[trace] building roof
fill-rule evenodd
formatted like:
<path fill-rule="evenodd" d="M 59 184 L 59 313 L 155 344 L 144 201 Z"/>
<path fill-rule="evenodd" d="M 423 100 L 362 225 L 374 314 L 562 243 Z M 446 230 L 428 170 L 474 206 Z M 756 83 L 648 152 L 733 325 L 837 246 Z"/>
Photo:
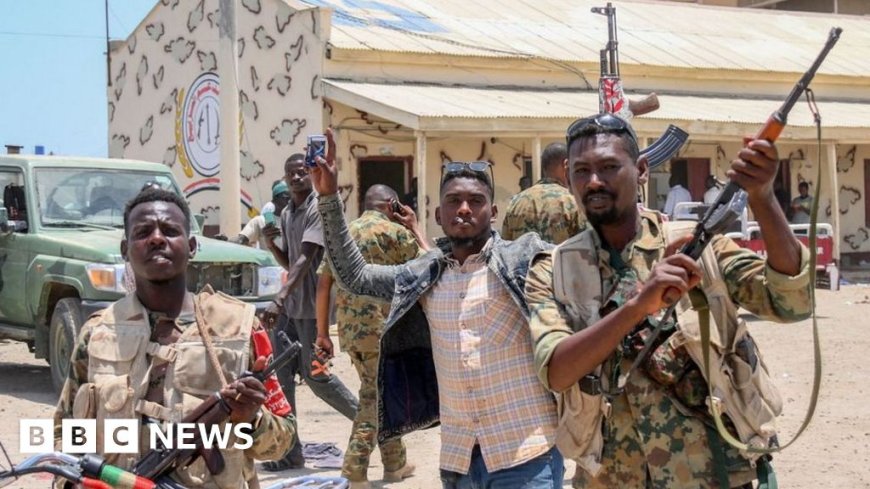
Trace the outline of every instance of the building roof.
<path fill-rule="evenodd" d="M 328 0 L 301 0 L 308 4 L 333 8 L 330 44 L 335 48 L 349 50 L 520 58 L 533 57 L 568 62 L 598 63 L 600 50 L 607 40 L 607 22 L 604 16 L 591 13 L 591 7 L 605 5 L 605 0 L 380 0 L 375 2 Z M 717 7 L 681 3 L 616 0 L 620 60 L 623 65 L 639 65 L 699 69 L 747 70 L 801 73 L 807 69 L 820 50 L 831 27 L 840 26 L 845 30 L 841 40 L 818 73 L 848 76 L 870 76 L 870 17 Z"/>
<path fill-rule="evenodd" d="M 598 112 L 598 91 L 540 90 L 509 88 L 480 88 L 415 84 L 385 84 L 324 80 L 324 97 L 398 123 L 415 130 L 442 132 L 501 132 L 561 134 L 570 122 L 576 118 Z M 781 105 L 782 99 L 758 99 L 670 94 L 663 94 L 659 96 L 661 109 L 632 120 L 637 131 L 651 137 L 660 134 L 668 124 L 674 123 L 686 130 L 695 138 L 739 138 L 757 131 L 774 110 Z M 818 105 L 822 116 L 824 138 L 855 141 L 870 141 L 866 128 L 870 117 L 870 104 L 820 101 Z M 795 105 L 781 139 L 813 140 L 816 134 L 807 104 L 802 101 Z"/>

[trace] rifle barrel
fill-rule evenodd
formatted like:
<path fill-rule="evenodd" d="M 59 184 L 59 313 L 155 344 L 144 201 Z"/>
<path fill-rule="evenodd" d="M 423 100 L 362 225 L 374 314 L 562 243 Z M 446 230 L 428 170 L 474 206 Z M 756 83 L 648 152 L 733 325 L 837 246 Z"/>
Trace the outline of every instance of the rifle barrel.
<path fill-rule="evenodd" d="M 822 63 L 839 39 L 843 29 L 839 27 L 835 27 L 830 30 L 828 38 L 823 48 L 811 66 L 796 84 L 782 105 L 776 113 L 783 126 L 787 123 L 787 117 L 794 105 L 809 85 Z"/>

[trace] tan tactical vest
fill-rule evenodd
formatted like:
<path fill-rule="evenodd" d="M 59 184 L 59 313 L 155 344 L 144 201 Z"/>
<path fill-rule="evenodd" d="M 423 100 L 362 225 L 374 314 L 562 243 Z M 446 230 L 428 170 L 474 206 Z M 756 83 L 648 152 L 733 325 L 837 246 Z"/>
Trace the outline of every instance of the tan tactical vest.
<path fill-rule="evenodd" d="M 133 293 L 91 318 L 86 326 L 92 328 L 88 348 L 88 382 L 80 387 L 74 400 L 73 417 L 96 419 L 98 428 L 98 452 L 103 453 L 102 432 L 103 422 L 108 419 L 142 419 L 143 415 L 165 422 L 178 423 L 207 396 L 221 389 L 221 381 L 208 358 L 205 345 L 195 323 L 182 332 L 180 339 L 172 345 L 162 345 L 150 341 L 151 333 L 147 311 Z M 227 382 L 237 379 L 248 367 L 254 307 L 206 287 L 195 299 L 202 314 Z M 258 486 L 252 460 L 246 458 L 243 451 L 231 449 L 221 450 L 225 463 L 225 471 L 215 476 L 209 474 L 201 458 L 186 468 L 175 472 L 175 477 L 184 486 L 227 489 L 241 489 Z M 168 362 L 164 386 L 164 405 L 145 401 L 152 366 L 163 361 Z M 107 461 L 129 469 L 138 455 L 107 454 Z M 149 430 L 143 422 L 140 432 L 140 455 L 148 450 Z M 231 434 L 230 445 L 235 442 Z"/>
<path fill-rule="evenodd" d="M 775 432 L 775 419 L 781 412 L 782 402 L 758 350 L 730 297 L 713 250 L 707 246 L 700 261 L 703 274 L 700 291 L 683 297 L 678 307 L 678 328 L 662 346 L 684 346 L 694 362 L 699 366 L 712 387 L 712 395 L 707 401 L 718 403 L 733 422 L 740 440 L 748 444 L 766 447 Z M 598 258 L 599 243 L 595 234 L 588 230 L 563 243 L 553 251 L 553 282 L 554 294 L 573 330 L 578 331 L 599 321 L 603 293 Z M 610 408 L 603 395 L 589 395 L 575 385 L 558 396 L 559 424 L 557 432 L 557 446 L 565 456 L 573 459 L 593 476 L 598 473 L 603 446 L 602 423 Z M 710 361 L 712 376 L 703 371 L 703 351 L 700 338 L 699 309 L 708 308 L 712 320 Z M 666 240 L 671 241 L 692 231 L 695 222 L 674 222 L 662 224 Z M 749 348 L 757 361 L 754 369 L 735 353 L 738 348 Z M 756 454 L 742 453 L 749 459 L 757 458 Z"/>

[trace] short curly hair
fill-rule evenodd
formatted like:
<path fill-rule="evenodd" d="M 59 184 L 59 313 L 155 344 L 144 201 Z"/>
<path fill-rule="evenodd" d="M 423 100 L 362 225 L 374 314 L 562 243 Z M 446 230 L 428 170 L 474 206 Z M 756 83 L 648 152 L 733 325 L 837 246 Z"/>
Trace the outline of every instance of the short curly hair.
<path fill-rule="evenodd" d="M 443 194 L 445 188 L 450 181 L 460 178 L 476 180 L 484 185 L 488 191 L 489 197 L 491 201 L 494 200 L 494 188 L 492 182 L 486 173 L 465 169 L 459 171 L 447 173 L 442 178 L 439 193 Z"/>
<path fill-rule="evenodd" d="M 172 191 L 150 186 L 146 186 L 143 190 L 138 193 L 135 197 L 126 204 L 124 214 L 124 232 L 125 236 L 129 236 L 130 225 L 129 220 L 130 215 L 133 209 L 139 205 L 152 202 L 165 202 L 175 204 L 183 213 L 186 223 L 186 232 L 190 234 L 191 213 L 187 202 L 176 193 Z"/>

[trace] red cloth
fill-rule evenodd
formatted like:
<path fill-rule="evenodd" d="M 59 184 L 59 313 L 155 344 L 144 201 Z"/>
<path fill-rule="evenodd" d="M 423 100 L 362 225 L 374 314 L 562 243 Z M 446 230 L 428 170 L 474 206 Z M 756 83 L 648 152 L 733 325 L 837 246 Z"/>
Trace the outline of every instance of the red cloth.
<path fill-rule="evenodd" d="M 266 390 L 266 400 L 264 404 L 269 411 L 274 414 L 282 417 L 292 413 L 292 408 L 286 398 L 275 373 L 272 373 L 263 383 Z M 254 331 L 252 336 L 255 358 L 264 357 L 271 361 L 273 354 L 273 349 L 268 334 L 264 329 Z"/>

